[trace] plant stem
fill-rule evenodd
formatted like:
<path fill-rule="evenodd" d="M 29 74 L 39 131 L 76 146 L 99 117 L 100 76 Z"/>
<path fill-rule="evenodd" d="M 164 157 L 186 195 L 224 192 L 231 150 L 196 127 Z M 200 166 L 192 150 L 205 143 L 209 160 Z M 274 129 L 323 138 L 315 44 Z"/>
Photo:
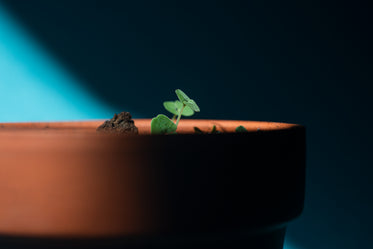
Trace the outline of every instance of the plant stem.
<path fill-rule="evenodd" d="M 183 106 L 180 111 L 178 115 L 177 121 L 176 122 L 176 126 L 178 126 L 181 116 L 182 113 L 186 105 L 184 103 Z"/>

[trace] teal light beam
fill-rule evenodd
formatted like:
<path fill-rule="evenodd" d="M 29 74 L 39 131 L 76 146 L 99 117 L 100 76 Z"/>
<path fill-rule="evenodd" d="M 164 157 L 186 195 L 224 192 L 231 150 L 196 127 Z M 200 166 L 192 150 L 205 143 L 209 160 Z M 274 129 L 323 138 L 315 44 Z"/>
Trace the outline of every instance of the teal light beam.
<path fill-rule="evenodd" d="M 85 90 L 77 79 L 63 68 L 53 56 L 48 53 L 17 21 L 4 7 L 0 5 L 0 122 L 39 121 L 85 120 L 88 119 L 100 119 L 109 118 L 115 113 L 113 109 L 93 96 L 89 92 Z"/>

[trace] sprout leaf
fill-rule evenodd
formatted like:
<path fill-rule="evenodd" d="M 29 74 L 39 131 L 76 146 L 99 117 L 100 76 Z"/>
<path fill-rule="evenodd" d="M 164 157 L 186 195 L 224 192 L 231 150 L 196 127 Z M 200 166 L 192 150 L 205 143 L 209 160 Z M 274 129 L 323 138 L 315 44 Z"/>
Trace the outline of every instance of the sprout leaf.
<path fill-rule="evenodd" d="M 198 106 L 194 100 L 189 100 L 188 102 L 184 103 L 187 107 L 190 107 L 193 111 L 198 112 L 200 112 L 200 110 Z"/>
<path fill-rule="evenodd" d="M 163 103 L 164 106 L 166 110 L 175 115 L 179 115 L 179 113 L 183 106 L 183 103 L 177 100 L 175 101 L 167 101 Z M 186 116 L 191 116 L 195 113 L 194 112 L 189 106 L 185 106 L 181 115 Z"/>
<path fill-rule="evenodd" d="M 191 100 L 182 90 L 178 89 L 176 89 L 175 92 L 179 99 L 182 103 L 189 102 L 187 101 Z"/>
<path fill-rule="evenodd" d="M 171 121 L 168 117 L 162 114 L 160 114 L 151 120 L 151 133 L 154 134 L 160 134 L 173 133 L 176 131 L 177 127 L 177 125 Z"/>
<path fill-rule="evenodd" d="M 194 100 L 189 98 L 182 90 L 178 89 L 174 91 L 175 92 L 181 102 L 185 105 L 191 108 L 193 111 L 198 112 L 200 111 L 200 109 Z"/>

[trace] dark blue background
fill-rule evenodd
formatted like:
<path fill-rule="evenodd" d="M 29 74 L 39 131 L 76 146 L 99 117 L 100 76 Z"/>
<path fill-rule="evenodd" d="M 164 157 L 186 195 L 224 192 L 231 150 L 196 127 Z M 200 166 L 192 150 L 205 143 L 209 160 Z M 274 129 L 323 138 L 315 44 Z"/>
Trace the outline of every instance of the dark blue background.
<path fill-rule="evenodd" d="M 372 164 L 370 155 L 372 147 L 371 115 L 372 81 L 372 8 L 359 2 L 346 3 L 327 1 L 117 1 L 110 0 L 96 1 L 0 0 L 37 38 L 39 42 L 58 58 L 64 65 L 85 83 L 88 90 L 119 110 L 130 109 L 147 117 L 151 117 L 163 111 L 162 101 L 175 99 L 173 89 L 180 88 L 197 101 L 202 110 L 195 118 L 238 119 L 279 121 L 304 124 L 307 128 L 307 188 L 304 215 L 289 225 L 286 243 L 300 249 L 327 248 L 373 248 L 372 225 Z"/>

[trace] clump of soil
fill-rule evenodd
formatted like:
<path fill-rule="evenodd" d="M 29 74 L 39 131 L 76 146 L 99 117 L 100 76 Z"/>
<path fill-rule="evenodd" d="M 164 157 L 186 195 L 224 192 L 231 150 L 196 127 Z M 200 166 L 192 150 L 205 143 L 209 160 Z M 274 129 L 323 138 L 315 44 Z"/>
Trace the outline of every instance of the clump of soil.
<path fill-rule="evenodd" d="M 97 128 L 98 133 L 99 132 L 113 133 L 130 134 L 138 134 L 138 129 L 134 124 L 134 122 L 130 113 L 128 112 L 122 112 L 118 114 L 115 114 L 113 118 L 109 120 L 107 120 L 101 125 Z"/>

